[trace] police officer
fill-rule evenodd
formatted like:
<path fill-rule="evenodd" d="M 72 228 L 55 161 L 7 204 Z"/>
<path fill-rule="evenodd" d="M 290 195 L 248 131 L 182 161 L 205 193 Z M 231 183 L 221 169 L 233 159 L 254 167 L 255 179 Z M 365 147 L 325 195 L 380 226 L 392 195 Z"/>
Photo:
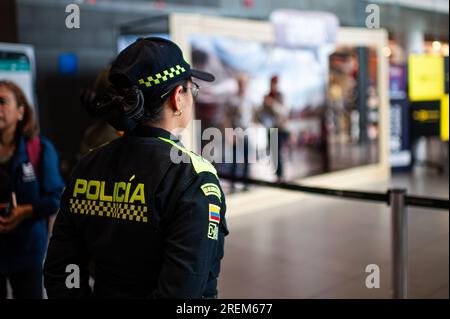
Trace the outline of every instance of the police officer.
<path fill-rule="evenodd" d="M 108 118 L 117 129 L 126 131 L 125 135 L 91 152 L 82 159 L 74 170 L 65 190 L 50 242 L 44 268 L 45 287 L 49 298 L 217 298 L 217 281 L 224 252 L 224 236 L 228 234 L 225 218 L 225 198 L 214 167 L 201 157 L 185 149 L 176 136 L 179 128 L 186 128 L 192 119 L 194 102 L 199 90 L 192 78 L 198 78 L 205 81 L 213 81 L 214 77 L 210 74 L 191 69 L 178 46 L 170 41 L 159 38 L 139 39 L 120 54 L 112 65 L 109 76 L 112 86 L 107 94 L 95 101 L 93 108 Z M 96 279 L 92 290 L 89 284 L 89 275 Z M 89 264 L 93 265 L 93 274 L 89 273 Z"/>

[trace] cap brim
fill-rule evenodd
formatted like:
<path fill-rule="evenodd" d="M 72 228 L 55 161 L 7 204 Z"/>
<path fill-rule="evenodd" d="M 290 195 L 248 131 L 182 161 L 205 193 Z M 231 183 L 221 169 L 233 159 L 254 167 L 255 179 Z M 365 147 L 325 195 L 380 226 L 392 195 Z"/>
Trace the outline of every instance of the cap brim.
<path fill-rule="evenodd" d="M 214 75 L 213 75 L 209 73 L 197 70 L 191 69 L 191 76 L 207 82 L 213 82 L 215 79 Z"/>

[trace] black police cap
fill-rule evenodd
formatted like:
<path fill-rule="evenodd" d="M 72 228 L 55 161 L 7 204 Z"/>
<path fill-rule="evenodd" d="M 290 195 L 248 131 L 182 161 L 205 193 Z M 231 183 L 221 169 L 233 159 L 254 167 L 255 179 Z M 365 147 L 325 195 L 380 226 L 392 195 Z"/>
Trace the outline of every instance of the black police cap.
<path fill-rule="evenodd" d="M 159 93 L 163 94 L 162 90 L 182 80 L 192 77 L 200 79 L 204 81 L 211 82 L 215 80 L 213 74 L 192 69 L 190 65 L 186 61 L 180 48 L 174 42 L 161 38 L 153 37 L 147 38 L 140 38 L 121 52 L 112 65 L 109 74 L 109 79 L 112 84 L 119 87 L 125 87 L 137 85 L 142 92 L 146 95 L 158 96 Z"/>

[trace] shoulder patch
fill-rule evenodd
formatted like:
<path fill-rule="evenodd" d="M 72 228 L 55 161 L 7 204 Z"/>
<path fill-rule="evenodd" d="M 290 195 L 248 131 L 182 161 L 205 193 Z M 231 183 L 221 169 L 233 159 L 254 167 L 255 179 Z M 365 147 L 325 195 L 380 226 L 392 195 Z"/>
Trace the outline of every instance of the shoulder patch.
<path fill-rule="evenodd" d="M 216 205 L 212 204 L 209 204 L 209 221 L 212 222 L 220 223 L 220 207 Z"/>
<path fill-rule="evenodd" d="M 216 240 L 217 242 L 219 235 L 219 225 L 215 223 L 211 222 L 210 222 L 208 226 L 208 238 L 212 240 Z"/>
<path fill-rule="evenodd" d="M 208 234 L 208 238 L 214 240 L 218 240 L 219 229 L 220 219 L 220 207 L 213 204 L 209 204 L 209 217 Z"/>
<path fill-rule="evenodd" d="M 159 137 L 159 139 L 166 142 L 170 144 L 189 156 L 192 164 L 196 173 L 199 174 L 203 172 L 207 172 L 211 173 L 218 179 L 219 179 L 215 168 L 210 162 L 198 155 L 192 152 L 187 150 L 179 145 L 173 141 L 172 140 Z"/>
<path fill-rule="evenodd" d="M 212 183 L 208 183 L 201 185 L 201 187 L 200 187 L 206 197 L 211 196 L 216 196 L 219 200 L 220 204 L 222 202 L 222 198 L 220 189 L 219 188 L 216 184 Z"/>

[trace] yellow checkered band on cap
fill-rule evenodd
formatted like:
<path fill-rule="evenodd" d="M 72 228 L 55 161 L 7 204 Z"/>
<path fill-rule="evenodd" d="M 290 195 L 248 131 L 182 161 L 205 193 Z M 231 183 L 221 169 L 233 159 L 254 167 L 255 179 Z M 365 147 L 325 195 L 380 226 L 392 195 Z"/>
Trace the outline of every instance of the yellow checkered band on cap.
<path fill-rule="evenodd" d="M 171 67 L 171 68 L 163 71 L 152 76 L 150 76 L 145 79 L 139 79 L 138 81 L 140 85 L 145 85 L 146 87 L 150 87 L 169 81 L 169 80 L 174 78 L 174 77 L 186 72 L 185 68 L 179 65 L 174 66 L 176 67 Z"/>

